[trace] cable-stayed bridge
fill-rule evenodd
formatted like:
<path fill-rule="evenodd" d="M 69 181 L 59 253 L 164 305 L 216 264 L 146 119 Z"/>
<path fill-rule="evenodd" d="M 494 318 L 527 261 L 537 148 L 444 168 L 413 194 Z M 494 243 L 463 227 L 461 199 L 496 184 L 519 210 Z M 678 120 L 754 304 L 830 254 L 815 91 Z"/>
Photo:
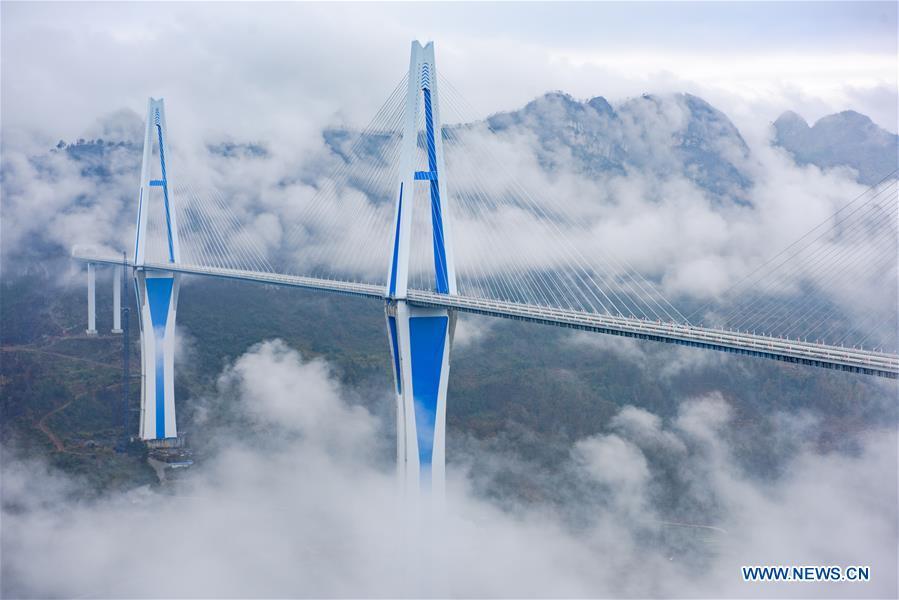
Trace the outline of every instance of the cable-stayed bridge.
<path fill-rule="evenodd" d="M 406 294 L 409 304 L 425 307 L 446 308 L 461 312 L 532 322 L 603 333 L 768 358 L 788 362 L 893 378 L 899 377 L 899 366 L 896 355 L 850 347 L 837 347 L 824 344 L 672 322 L 661 322 L 504 301 L 464 296 L 451 296 L 424 290 L 409 289 Z M 295 287 L 381 300 L 386 297 L 386 288 L 372 284 L 338 281 L 272 273 L 201 266 L 146 263 L 141 268 L 153 271 L 172 272 Z M 122 266 L 123 260 L 75 252 L 74 257 L 85 262 Z M 125 266 L 134 267 L 130 261 L 124 261 Z"/>
<path fill-rule="evenodd" d="M 73 256 L 89 265 L 89 330 L 93 330 L 94 265 L 107 264 L 131 271 L 141 312 L 142 380 L 141 438 L 161 441 L 177 437 L 174 404 L 174 332 L 180 276 L 195 275 L 281 285 L 368 298 L 383 302 L 397 397 L 397 456 L 400 472 L 410 485 L 443 486 L 446 391 L 456 313 L 465 312 L 753 356 L 896 379 L 899 375 L 896 336 L 897 181 L 894 174 L 844 205 L 829 218 L 751 272 L 715 302 L 684 315 L 660 290 L 660 281 L 646 277 L 608 248 L 588 224 L 603 214 L 584 197 L 569 203 L 555 195 L 529 191 L 528 178 L 536 165 L 518 165 L 488 123 L 471 115 L 474 111 L 437 71 L 433 46 L 413 43 L 409 70 L 367 127 L 359 131 L 335 130 L 327 133 L 332 159 L 307 196 L 282 206 L 289 228 L 273 232 L 214 187 L 193 188 L 188 175 L 174 183 L 162 100 L 149 101 L 134 247 L 130 254 L 75 248 Z"/>

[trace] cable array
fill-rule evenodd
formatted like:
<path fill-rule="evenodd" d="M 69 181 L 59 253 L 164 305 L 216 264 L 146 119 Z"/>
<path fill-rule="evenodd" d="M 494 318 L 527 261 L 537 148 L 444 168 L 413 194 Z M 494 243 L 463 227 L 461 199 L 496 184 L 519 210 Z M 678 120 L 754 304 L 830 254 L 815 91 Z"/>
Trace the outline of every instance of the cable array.
<path fill-rule="evenodd" d="M 899 209 L 898 183 L 894 171 L 878 184 L 868 189 L 749 274 L 727 291 L 714 307 L 705 306 L 695 314 L 704 313 L 704 320 L 728 329 L 839 346 L 874 347 L 895 351 L 897 344 L 897 248 Z"/>
<path fill-rule="evenodd" d="M 412 212 L 409 288 L 435 292 L 435 254 L 443 249 L 432 241 L 434 223 L 444 223 L 442 234 L 454 249 L 458 296 L 664 323 L 710 323 L 722 329 L 836 345 L 875 346 L 896 350 L 897 181 L 894 172 L 741 280 L 716 303 L 686 317 L 660 293 L 658 285 L 596 243 L 591 223 L 579 217 L 577 204 L 546 190 L 540 194 L 525 183 L 532 165 L 516 166 L 516 139 L 507 132 L 496 132 L 446 79 L 437 74 L 444 160 L 439 177 L 446 185 L 445 215 L 437 219 L 428 180 L 416 180 L 407 205 Z M 385 285 L 392 241 L 408 78 L 402 78 L 366 127 L 357 130 L 342 128 L 325 131 L 326 155 L 316 181 L 300 191 L 289 207 L 290 226 L 277 244 L 254 231 L 251 214 L 237 214 L 220 192 L 182 184 L 173 191 L 183 263 L 199 267 L 304 276 L 333 281 Z M 148 216 L 147 262 L 167 261 L 165 212 L 154 209 Z M 428 141 L 424 108 L 418 113 L 415 170 L 428 171 Z"/>
<path fill-rule="evenodd" d="M 590 224 L 579 220 L 563 200 L 547 194 L 537 198 L 521 183 L 522 177 L 500 153 L 515 148 L 485 121 L 476 119 L 477 112 L 445 78 L 438 76 L 444 123 L 444 139 L 448 187 L 455 251 L 459 293 L 468 296 L 656 321 L 686 323 L 686 318 L 663 296 L 658 287 L 621 259 L 593 244 L 587 255 L 572 240 L 591 238 Z"/>
<path fill-rule="evenodd" d="M 332 171 L 315 183 L 314 193 L 307 199 L 298 199 L 292 209 L 292 223 L 282 243 L 282 267 L 285 273 L 327 279 L 384 285 L 386 281 L 392 229 L 407 80 L 405 76 L 396 86 L 369 124 L 361 130 L 331 130 L 329 143 Z"/>

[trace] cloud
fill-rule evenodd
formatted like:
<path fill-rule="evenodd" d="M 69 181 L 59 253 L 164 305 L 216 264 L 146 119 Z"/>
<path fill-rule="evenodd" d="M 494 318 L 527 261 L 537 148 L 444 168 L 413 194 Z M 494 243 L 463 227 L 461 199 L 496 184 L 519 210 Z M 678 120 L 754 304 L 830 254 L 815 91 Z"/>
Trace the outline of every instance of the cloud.
<path fill-rule="evenodd" d="M 57 7 L 11 6 L 4 12 L 3 60 L 7 105 L 5 125 L 13 122 L 66 139 L 82 134 L 93 116 L 125 106 L 141 113 L 146 95 L 165 95 L 181 108 L 180 131 L 219 129 L 223 124 L 238 137 L 309 131 L 308 124 L 336 116 L 350 120 L 372 113 L 381 94 L 365 94 L 358 90 L 386 90 L 405 70 L 410 39 L 437 39 L 442 65 L 486 112 L 509 109 L 549 89 L 565 89 L 580 97 L 625 98 L 649 91 L 693 91 L 772 121 L 784 109 L 796 109 L 811 119 L 849 107 L 889 119 L 880 123 L 887 127 L 895 123 L 896 10 L 873 4 L 849 9 L 817 5 L 797 10 L 764 6 L 695 9 L 681 3 L 646 13 L 643 7 L 584 6 L 563 10 L 524 6 L 513 12 L 489 6 L 400 8 L 382 4 L 352 8 L 297 5 L 255 7 L 198 5 L 101 7 L 85 4 Z M 885 98 L 865 93 L 882 85 L 894 92 Z M 149 26 L 156 18 L 171 24 L 166 29 Z M 692 35 L 671 37 L 670 30 L 691 31 Z"/>
<path fill-rule="evenodd" d="M 647 502 L 646 488 L 650 478 L 650 471 L 644 454 L 638 447 L 616 435 L 613 434 L 586 439 L 577 443 L 574 448 L 575 456 L 592 479 L 605 488 L 614 503 L 614 508 L 632 521 L 640 522 L 647 514 Z"/>
<path fill-rule="evenodd" d="M 347 445 L 352 448 L 357 442 L 369 447 L 374 439 L 375 423 L 367 412 L 359 406 L 350 406 L 343 402 L 340 386 L 334 378 L 327 363 L 321 360 L 304 361 L 298 353 L 278 340 L 260 343 L 237 360 L 219 377 L 218 386 L 220 395 L 239 398 L 242 406 L 253 424 L 262 429 L 272 428 L 296 435 L 315 445 L 335 449 Z M 295 393 L 302 389 L 302 402 L 298 402 Z"/>
<path fill-rule="evenodd" d="M 487 337 L 498 324 L 496 320 L 480 317 L 475 315 L 459 314 L 457 317 L 453 338 L 453 349 L 456 351 L 478 344 Z"/>
<path fill-rule="evenodd" d="M 296 183 L 307 170 L 321 166 L 321 131 L 329 125 L 364 123 L 405 70 L 405 54 L 409 28 L 403 10 L 360 7 L 350 17 L 344 8 L 290 5 L 259 8 L 185 6 L 92 8 L 87 6 L 54 8 L 50 19 L 47 7 L 22 5 L 8 7 L 4 21 L 4 155 L 32 156 L 60 138 L 133 136 L 141 131 L 129 116 L 143 115 L 145 96 L 165 90 L 172 143 L 183 151 L 173 169 L 199 190 L 214 185 L 249 227 L 260 209 L 280 219 L 283 230 L 311 190 Z M 446 28 L 441 63 L 458 88 L 477 95 L 489 93 L 484 114 L 469 114 L 474 118 L 517 106 L 550 88 L 564 89 L 582 98 L 602 93 L 619 104 L 648 90 L 665 96 L 686 90 L 700 94 L 726 110 L 745 132 L 764 139 L 768 123 L 785 109 L 800 110 L 809 120 L 819 116 L 786 99 L 769 112 L 734 101 L 734 85 L 723 92 L 690 84 L 710 80 L 709 69 L 742 80 L 759 68 L 754 61 L 716 60 L 719 55 L 628 51 L 628 71 L 649 72 L 650 64 L 669 61 L 693 67 L 691 76 L 639 78 L 639 84 L 620 85 L 621 72 L 610 79 L 585 75 L 584 68 L 598 59 L 583 47 L 558 47 L 558 39 L 526 44 L 516 35 L 487 41 Z M 630 193 L 661 204 L 634 230 L 604 210 L 607 226 L 590 233 L 614 245 L 632 238 L 635 265 L 658 273 L 656 245 L 642 245 L 645 236 L 657 241 L 664 225 L 677 225 L 670 245 L 679 245 L 677 231 L 723 235 L 727 229 L 704 211 L 681 210 L 679 220 L 671 221 L 674 212 L 700 200 L 703 192 L 678 177 L 640 177 L 646 170 L 597 186 L 574 173 L 554 173 L 548 178 L 533 168 L 533 156 L 552 156 L 555 165 L 568 165 L 570 149 L 559 144 L 540 153 L 525 131 L 512 131 L 493 145 L 513 175 L 541 201 L 544 189 L 569 198 L 615 198 Z M 630 102 L 624 138 L 641 165 L 680 171 L 670 151 L 671 136 L 682 132 L 684 103 L 668 99 L 660 103 Z M 203 149 L 222 140 L 263 141 L 270 150 L 268 160 L 216 160 Z M 816 82 L 822 68 L 835 70 L 828 81 L 847 86 L 842 69 L 859 64 L 851 55 L 825 61 L 809 50 L 789 63 L 788 80 L 814 62 Z M 88 195 L 95 202 L 113 195 L 133 213 L 135 179 L 115 188 L 108 182 Z M 878 80 L 879 95 L 895 86 L 895 56 L 875 52 L 865 65 L 891 74 L 891 80 Z M 271 251 L 280 239 L 267 222 L 259 226 L 254 240 Z M 130 219 L 114 220 L 119 235 L 112 240 L 104 230 L 102 244 L 127 240 Z M 482 85 L 499 73 L 511 73 L 516 85 Z M 161 31 L 146 26 L 151 15 L 175 24 Z M 376 11 L 384 25 L 374 34 L 364 16 Z M 100 221 L 113 220 L 105 203 L 88 218 Z M 446 25 L 459 18 L 457 10 L 433 8 L 434 13 L 446 12 Z M 60 182 L 54 191 L 62 205 L 69 189 Z M 518 49 L 525 53 L 513 66 L 505 58 Z M 606 53 L 605 62 L 620 63 L 621 53 Z M 830 113 L 847 107 L 844 103 L 828 102 Z M 848 31 L 856 31 L 857 22 L 841 19 Z M 778 18 L 760 8 L 755 18 Z M 617 9 L 607 8 L 608 18 L 622 18 Z M 725 11 L 713 17 L 732 26 Z M 715 266 L 696 260 L 694 271 Z M 656 39 L 652 21 L 641 24 Z M 821 95 L 805 90 L 805 97 L 821 101 Z M 631 216 L 639 206 L 623 203 Z M 338 29 L 342 44 L 330 44 Z M 598 210 L 584 201 L 578 210 Z M 38 39 L 43 51 L 30 51 Z M 767 139 L 752 145 L 755 154 Z M 768 46 L 766 56 L 781 56 Z M 392 216 L 388 210 L 381 220 L 389 223 Z M 155 57 L 149 69 L 145 57 Z"/>
<path fill-rule="evenodd" d="M 141 82 L 126 66 L 149 54 L 159 57 L 149 81 L 169 89 L 170 172 L 185 262 L 385 284 L 392 235 L 395 164 L 379 165 L 379 156 L 364 144 L 348 167 L 344 159 L 354 133 L 384 94 L 357 94 L 358 89 L 390 89 L 403 67 L 393 71 L 387 56 L 402 55 L 386 33 L 405 30 L 396 22 L 366 48 L 365 59 L 384 58 L 349 84 L 345 56 L 364 46 L 365 35 L 337 48 L 321 39 L 330 27 L 362 28 L 354 19 L 348 25 L 325 8 L 276 7 L 256 17 L 237 5 L 226 7 L 208 24 L 200 7 L 162 6 L 179 25 L 160 33 L 146 28 L 140 8 L 115 8 L 94 24 L 96 35 L 86 42 L 68 21 L 39 19 L 41 9 L 9 8 L 4 39 L 4 143 L 0 169 L 4 199 L 0 252 L 7 274 L 50 256 L 65 257 L 75 244 L 116 256 L 133 245 L 140 143 Z M 798 167 L 789 155 L 773 146 L 765 111 L 737 93 L 687 85 L 689 79 L 654 79 L 651 97 L 614 98 L 614 115 L 560 93 L 538 98 L 513 116 L 493 118 L 496 134 L 480 123 L 455 131 L 457 141 L 447 144 L 448 234 L 454 244 L 460 292 L 470 295 L 668 321 L 679 317 L 666 298 L 685 314 L 709 301 L 720 305 L 695 317 L 700 322 L 839 343 L 843 335 L 830 331 L 828 319 L 808 318 L 795 328 L 781 319 L 741 318 L 740 295 L 725 293 L 771 256 L 864 191 L 849 168 Z M 833 302 L 855 332 L 844 341 L 895 348 L 895 331 L 881 326 L 895 311 L 895 262 L 868 261 L 824 278 L 808 263 L 775 290 L 799 299 L 803 282 L 826 302 Z M 434 285 L 430 210 L 415 208 L 411 274 L 413 288 Z M 442 117 L 448 122 L 467 123 L 485 116 L 445 85 Z M 161 198 L 149 198 L 151 258 L 167 258 Z M 306 38 L 268 19 L 290 16 L 300 10 L 315 32 Z M 95 66 L 77 87 L 54 72 L 72 61 Z M 273 25 L 244 45 L 255 49 L 235 56 L 246 22 Z M 452 35 L 446 45 L 446 66 L 474 60 Z M 815 246 L 823 250 L 866 252 L 856 240 L 831 239 Z M 738 132 L 725 115 L 699 99 L 673 90 L 708 93 L 742 126 Z M 49 35 L 47 54 L 9 51 L 27 47 L 37 30 Z M 47 152 L 61 136 L 70 140 L 88 135 L 88 141 Z M 871 92 L 882 101 L 896 85 L 885 79 Z M 538 69 L 527 76 L 547 86 L 558 79 Z M 504 55 L 520 41 L 508 40 L 483 56 Z M 715 61 L 693 57 L 697 73 L 705 73 Z M 506 107 L 508 101 L 502 86 L 489 106 Z M 531 44 L 528 57 L 558 56 Z M 56 95 L 39 92 L 50 80 L 63 91 Z M 568 65 L 577 71 L 592 64 L 588 57 Z M 808 56 L 794 54 L 793 69 L 808 63 Z M 385 156 L 396 150 L 393 137 L 382 145 Z M 482 88 L 464 80 L 457 85 L 468 92 Z M 285 73 L 307 73 L 302 85 Z M 224 99 L 219 90 L 241 81 Z M 200 83 L 186 71 L 207 73 Z M 868 97 L 856 85 L 851 97 Z M 222 148 L 257 149 L 237 153 Z"/>
<path fill-rule="evenodd" d="M 456 132 L 447 152 L 451 231 L 461 292 L 471 295 L 590 310 L 631 313 L 654 320 L 677 317 L 653 287 L 680 307 L 714 300 L 771 256 L 865 190 L 847 168 L 798 167 L 786 153 L 770 145 L 770 131 L 747 137 L 748 148 L 724 115 L 690 95 L 660 95 L 617 104 L 614 119 L 558 93 L 530 103 L 513 122 L 492 133 L 482 123 Z M 217 266 L 342 278 L 384 284 L 390 250 L 392 163 L 379 167 L 367 182 L 320 138 L 302 159 L 275 140 L 262 144 L 266 151 L 247 156 L 215 151 L 215 135 L 176 143 L 170 162 L 185 261 Z M 3 259 L 86 245 L 115 255 L 132 244 L 139 143 L 106 138 L 106 142 L 79 144 L 34 156 L 13 147 L 3 155 L 4 220 Z M 894 264 L 866 277 L 864 302 L 859 302 L 859 282 L 845 276 L 820 281 L 818 289 L 871 330 L 870 313 L 887 314 L 894 302 L 890 294 L 877 293 Z M 429 210 L 415 210 L 411 276 L 414 287 L 431 286 L 433 266 Z M 134 116 L 120 111 L 99 120 L 92 129 L 105 135 L 135 136 Z M 160 198 L 150 199 L 151 258 L 167 256 Z M 799 270 L 795 281 L 819 281 L 811 266 Z M 699 136 L 699 153 L 683 140 Z M 630 280 L 634 272 L 654 284 Z M 611 160 L 612 167 L 596 167 L 603 160 Z"/>
<path fill-rule="evenodd" d="M 624 596 L 705 597 L 771 596 L 838 597 L 859 593 L 877 598 L 896 594 L 896 434 L 890 427 L 857 434 L 854 451 L 825 453 L 800 440 L 781 475 L 753 476 L 741 467 L 731 439 L 733 411 L 722 397 L 713 395 L 686 401 L 670 421 L 634 406 L 624 407 L 612 420 L 609 432 L 579 440 L 571 448 L 567 466 L 552 473 L 530 469 L 530 478 L 554 482 L 562 502 L 550 504 L 489 500 L 477 493 L 464 463 L 451 468 L 445 521 L 410 521 L 395 484 L 387 435 L 374 417 L 351 400 L 360 391 L 343 389 L 322 360 L 307 360 L 278 340 L 260 343 L 227 367 L 218 379 L 217 392 L 202 400 L 204 416 L 197 425 L 199 436 L 218 439 L 174 490 L 142 488 L 90 500 L 79 498 L 79 482 L 4 448 L 2 500 L 2 592 L 5 597 L 315 597 L 440 595 L 494 597 Z M 740 564 L 871 564 L 873 579 L 862 588 L 839 584 L 743 584 Z M 478 455 L 478 462 L 503 462 L 503 455 Z"/>

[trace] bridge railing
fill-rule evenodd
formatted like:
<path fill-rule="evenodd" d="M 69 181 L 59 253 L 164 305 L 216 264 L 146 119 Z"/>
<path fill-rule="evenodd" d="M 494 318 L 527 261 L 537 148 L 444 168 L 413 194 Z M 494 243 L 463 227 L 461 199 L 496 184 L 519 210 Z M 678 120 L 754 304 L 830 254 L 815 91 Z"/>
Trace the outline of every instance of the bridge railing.
<path fill-rule="evenodd" d="M 415 289 L 409 290 L 408 299 L 411 303 L 426 306 L 451 308 L 458 311 L 600 332 L 610 334 L 740 353 L 815 366 L 833 368 L 899 379 L 899 356 L 868 350 L 830 346 L 822 344 L 677 323 L 654 321 L 512 302 L 444 294 Z M 141 268 L 295 287 L 383 300 L 387 289 L 379 285 L 261 272 L 167 263 L 147 263 Z M 122 258 L 76 249 L 73 253 L 74 259 L 88 263 L 122 265 Z"/>
<path fill-rule="evenodd" d="M 659 322 L 576 311 L 457 296 L 444 296 L 425 291 L 412 290 L 409 294 L 410 301 L 428 305 L 448 306 L 458 310 L 503 317 L 508 317 L 612 333 L 632 334 L 662 341 L 679 341 L 729 347 L 735 350 L 744 350 L 802 359 L 814 360 L 853 367 L 867 367 L 899 375 L 899 356 L 853 348 L 834 347 L 816 343 L 791 340 L 689 325 Z"/>

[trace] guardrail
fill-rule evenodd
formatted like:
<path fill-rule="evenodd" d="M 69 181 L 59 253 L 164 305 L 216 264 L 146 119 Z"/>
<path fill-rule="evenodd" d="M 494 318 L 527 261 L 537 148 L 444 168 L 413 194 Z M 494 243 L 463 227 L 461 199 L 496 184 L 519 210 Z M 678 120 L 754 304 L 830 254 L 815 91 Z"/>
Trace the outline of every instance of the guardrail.
<path fill-rule="evenodd" d="M 377 285 L 281 274 L 210 267 L 170 263 L 146 263 L 139 268 L 147 270 L 163 271 L 213 277 L 303 288 L 355 296 L 383 299 L 385 295 L 385 287 Z M 120 258 L 80 253 L 73 251 L 73 258 L 78 261 L 101 264 L 135 266 L 129 261 L 124 261 Z"/>
<path fill-rule="evenodd" d="M 503 301 L 441 294 L 434 292 L 410 289 L 406 300 L 416 305 L 450 308 L 458 311 L 591 331 L 768 358 L 781 361 L 841 370 L 895 379 L 899 378 L 899 356 L 891 354 L 772 337 L 677 323 L 668 323 Z M 288 286 L 382 300 L 386 294 L 385 286 L 300 276 L 168 263 L 147 263 L 140 268 Z M 73 252 L 73 258 L 83 262 L 123 265 L 121 258 Z"/>
<path fill-rule="evenodd" d="M 851 348 L 846 348 L 683 324 L 658 322 L 600 314 L 460 296 L 449 296 L 426 291 L 410 290 L 407 297 L 411 303 L 427 306 L 443 306 L 461 311 L 600 332 L 610 334 L 758 356 L 784 361 L 899 379 L 899 356 Z"/>

